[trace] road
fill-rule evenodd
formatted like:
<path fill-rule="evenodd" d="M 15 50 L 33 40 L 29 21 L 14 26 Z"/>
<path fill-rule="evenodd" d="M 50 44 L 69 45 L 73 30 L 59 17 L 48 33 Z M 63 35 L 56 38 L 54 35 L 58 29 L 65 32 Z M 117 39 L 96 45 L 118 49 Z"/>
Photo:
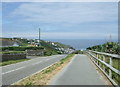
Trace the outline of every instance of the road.
<path fill-rule="evenodd" d="M 33 58 L 33 59 L 26 61 L 15 64 L 12 64 L 7 66 L 3 66 L 2 69 L 2 85 L 9 85 L 14 83 L 22 79 L 23 78 L 24 78 L 43 69 L 51 65 L 52 64 L 53 64 L 63 58 L 65 58 L 66 55 L 53 55 L 55 56 L 41 57 Z"/>
<path fill-rule="evenodd" d="M 48 84 L 51 85 L 105 85 L 105 82 L 102 77 L 98 72 L 95 67 L 95 65 L 93 65 L 90 59 L 91 58 L 89 58 L 85 55 L 81 55 L 79 54 L 74 57 L 76 58 L 72 58 L 74 59 L 65 67 L 57 74 L 54 76 Z"/>

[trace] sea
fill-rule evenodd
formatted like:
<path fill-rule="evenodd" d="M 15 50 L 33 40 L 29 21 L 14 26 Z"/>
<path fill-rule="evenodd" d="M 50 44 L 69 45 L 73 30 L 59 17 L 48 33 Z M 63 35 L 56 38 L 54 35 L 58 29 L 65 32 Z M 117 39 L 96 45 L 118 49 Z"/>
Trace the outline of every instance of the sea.
<path fill-rule="evenodd" d="M 105 43 L 110 41 L 108 41 L 100 39 L 46 39 L 46 41 L 59 42 L 63 44 L 68 45 L 76 49 L 77 50 L 85 50 L 87 48 L 92 46 L 104 44 Z M 111 40 L 114 42 L 119 42 L 116 40 Z"/>

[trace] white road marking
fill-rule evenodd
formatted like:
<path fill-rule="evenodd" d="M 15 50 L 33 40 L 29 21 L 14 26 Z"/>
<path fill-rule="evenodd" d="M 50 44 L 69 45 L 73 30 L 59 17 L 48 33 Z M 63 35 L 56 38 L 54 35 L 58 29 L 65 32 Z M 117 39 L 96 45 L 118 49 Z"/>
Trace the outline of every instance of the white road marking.
<path fill-rule="evenodd" d="M 6 74 L 14 71 L 19 70 L 23 68 L 24 68 L 26 67 L 21 67 L 16 69 L 6 72 L 1 74 Z"/>
<path fill-rule="evenodd" d="M 28 66 L 24 67 L 22 67 L 12 70 L 9 71 L 7 72 L 1 74 L 6 74 L 14 71 L 22 69 L 27 67 Z M 36 65 L 42 62 L 42 61 L 34 63 L 31 65 Z"/>
<path fill-rule="evenodd" d="M 36 65 L 42 62 L 42 61 L 34 63 L 31 65 Z"/>
<path fill-rule="evenodd" d="M 28 77 L 40 72 L 43 70 L 44 70 L 57 63 L 59 61 L 56 61 L 56 62 L 42 69 L 41 70 L 34 73 L 25 77 L 25 78 L 23 78 L 18 81 L 17 82 L 19 82 L 23 80 L 23 79 L 28 78 Z M 13 83 L 13 84 L 10 85 L 14 85 L 16 82 Z"/>
<path fill-rule="evenodd" d="M 46 59 L 46 61 L 49 60 L 51 59 Z"/>
<path fill-rule="evenodd" d="M 13 65 L 13 66 L 17 64 L 17 65 L 20 64 L 33 61 L 33 60 L 38 59 L 47 59 L 49 57 L 49 58 L 57 56 L 55 57 L 59 57 L 57 55 L 53 55 L 53 56 L 40 57 L 38 57 L 25 61 L 14 64 L 12 64 L 4 66 L 0 66 L 1 68 L 5 67 L 9 67 L 9 66 Z M 63 55 L 58 55 L 61 56 Z"/>
<path fill-rule="evenodd" d="M 18 70 L 28 67 L 27 65 L 26 67 L 22 67 L 12 70 L 2 73 L 2 75 L 12 72 Z M 32 65 L 36 65 L 45 61 L 47 61 L 51 59 L 48 59 L 38 62 L 32 64 Z M 54 59 L 53 57 L 52 59 Z M 56 57 L 55 56 L 55 58 L 56 58 Z"/>

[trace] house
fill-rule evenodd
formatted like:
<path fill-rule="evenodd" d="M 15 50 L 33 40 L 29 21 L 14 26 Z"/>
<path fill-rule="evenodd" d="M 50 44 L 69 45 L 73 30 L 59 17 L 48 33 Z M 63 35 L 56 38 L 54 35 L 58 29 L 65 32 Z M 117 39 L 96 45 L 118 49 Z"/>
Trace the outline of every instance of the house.
<path fill-rule="evenodd" d="M 15 43 L 14 41 L 13 46 L 19 46 L 19 45 L 16 41 Z"/>
<path fill-rule="evenodd" d="M 17 42 L 9 39 L 0 39 L 0 47 L 4 47 L 15 46 L 19 46 L 21 45 Z"/>

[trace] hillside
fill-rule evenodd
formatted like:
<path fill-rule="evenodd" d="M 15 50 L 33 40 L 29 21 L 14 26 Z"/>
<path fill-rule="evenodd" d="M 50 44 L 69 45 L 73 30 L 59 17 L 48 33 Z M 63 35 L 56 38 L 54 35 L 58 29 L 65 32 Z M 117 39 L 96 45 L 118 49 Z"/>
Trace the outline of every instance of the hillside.
<path fill-rule="evenodd" d="M 115 42 L 107 42 L 107 43 L 100 45 L 98 45 L 86 48 L 89 50 L 93 50 L 96 51 L 109 53 L 116 54 L 120 54 L 120 44 L 119 44 Z"/>
<path fill-rule="evenodd" d="M 9 51 L 9 48 L 7 48 L 12 46 L 13 47 L 15 43 L 18 44 L 14 46 L 26 47 L 24 46 L 29 47 L 38 47 L 36 48 L 41 47 L 45 48 L 45 52 L 47 55 L 56 54 L 70 53 L 71 52 L 75 49 L 70 46 L 66 45 L 65 45 L 61 43 L 48 41 L 41 40 L 40 43 L 40 47 L 39 44 L 39 40 L 35 39 L 36 40 L 32 39 L 20 38 L 1 38 L 2 46 L 3 44 L 3 49 L 8 49 Z M 18 48 L 17 52 L 19 50 Z M 6 45 L 4 44 L 7 43 Z"/>

